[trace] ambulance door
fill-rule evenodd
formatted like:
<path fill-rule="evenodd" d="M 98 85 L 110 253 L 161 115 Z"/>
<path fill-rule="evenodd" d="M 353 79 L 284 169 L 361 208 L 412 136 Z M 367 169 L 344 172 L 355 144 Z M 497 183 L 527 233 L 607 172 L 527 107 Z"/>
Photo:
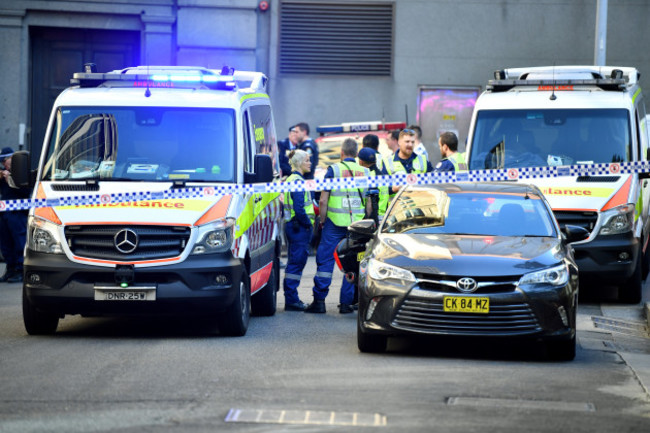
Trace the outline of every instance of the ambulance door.
<path fill-rule="evenodd" d="M 637 141 L 637 146 L 638 160 L 643 161 L 648 160 L 648 150 L 649 146 L 648 135 L 648 127 L 644 99 L 640 96 L 636 102 L 635 110 L 636 124 L 635 133 Z M 641 219 L 644 223 L 643 231 L 646 238 L 650 233 L 650 179 L 641 179 L 642 202 L 641 207 L 638 211 Z M 646 239 L 643 239 L 644 243 L 643 248 L 647 251 Z"/>
<path fill-rule="evenodd" d="M 261 194 L 252 192 L 254 193 L 247 193 L 244 198 L 245 205 L 239 219 L 237 234 L 247 236 L 250 256 L 250 265 L 251 289 L 254 290 L 253 279 L 256 272 L 260 269 L 259 254 L 259 240 L 257 236 L 255 210 L 256 205 L 261 199 Z M 242 109 L 243 145 L 244 181 L 246 184 L 252 182 L 254 175 L 254 138 L 250 116 L 248 109 Z"/>

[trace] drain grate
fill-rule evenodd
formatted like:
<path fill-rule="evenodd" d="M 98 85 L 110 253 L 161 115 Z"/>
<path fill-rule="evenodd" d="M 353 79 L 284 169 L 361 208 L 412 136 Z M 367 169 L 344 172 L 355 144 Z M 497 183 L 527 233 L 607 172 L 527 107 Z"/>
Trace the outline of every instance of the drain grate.
<path fill-rule="evenodd" d="M 353 412 L 312 411 L 290 410 L 273 410 L 251 409 L 230 409 L 225 419 L 225 422 L 238 423 L 294 424 L 307 425 L 357 426 L 360 427 L 383 427 L 387 425 L 386 416 L 375 413 L 374 414 Z"/>
<path fill-rule="evenodd" d="M 640 337 L 650 338 L 647 325 L 642 322 L 636 322 L 597 316 L 592 316 L 592 320 L 596 328 L 618 333 Z"/>
<path fill-rule="evenodd" d="M 477 407 L 492 407 L 518 409 L 532 409 L 558 411 L 587 412 L 595 412 L 595 406 L 591 403 L 556 401 L 532 400 L 513 399 L 491 398 L 457 397 L 450 397 L 446 400 L 448 405 L 470 406 Z"/>

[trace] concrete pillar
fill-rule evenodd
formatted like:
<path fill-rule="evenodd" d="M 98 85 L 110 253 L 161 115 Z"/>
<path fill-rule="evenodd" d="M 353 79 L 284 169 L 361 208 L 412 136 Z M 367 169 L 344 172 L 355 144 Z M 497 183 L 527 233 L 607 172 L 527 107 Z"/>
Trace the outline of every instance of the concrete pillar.
<path fill-rule="evenodd" d="M 174 16 L 158 16 L 142 14 L 141 19 L 144 25 L 144 30 L 142 40 L 142 52 L 141 56 L 142 65 L 175 65 L 176 60 L 175 51 L 175 41 L 173 29 L 177 18 Z"/>

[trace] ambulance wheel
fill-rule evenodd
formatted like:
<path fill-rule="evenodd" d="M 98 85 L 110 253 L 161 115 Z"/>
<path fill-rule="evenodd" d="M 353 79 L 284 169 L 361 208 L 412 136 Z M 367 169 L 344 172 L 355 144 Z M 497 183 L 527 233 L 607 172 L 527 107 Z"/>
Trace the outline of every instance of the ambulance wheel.
<path fill-rule="evenodd" d="M 255 316 L 272 316 L 275 314 L 277 305 L 277 294 L 280 282 L 280 274 L 279 270 L 280 264 L 277 256 L 273 261 L 271 273 L 269 277 L 269 280 L 265 287 L 252 296 L 251 302 L 252 308 L 252 314 Z"/>
<path fill-rule="evenodd" d="M 633 275 L 629 279 L 623 286 L 619 287 L 619 293 L 618 297 L 621 302 L 625 303 L 636 304 L 641 301 L 643 280 L 642 277 L 642 258 L 643 252 L 640 250 L 637 256 L 637 261 Z"/>
<path fill-rule="evenodd" d="M 44 313 L 39 311 L 32 305 L 27 296 L 24 288 L 23 287 L 22 304 L 24 325 L 28 334 L 33 335 L 49 335 L 54 334 L 58 326 L 59 318 L 57 315 L 49 313 Z"/>
<path fill-rule="evenodd" d="M 243 336 L 246 334 L 250 318 L 251 305 L 250 286 L 250 279 L 245 269 L 242 274 L 236 298 L 228 309 L 219 317 L 218 326 L 222 335 L 231 336 Z"/>
<path fill-rule="evenodd" d="M 642 260 L 642 279 L 644 282 L 650 272 L 650 250 L 645 251 L 647 252 L 642 252 L 643 259 Z"/>
<path fill-rule="evenodd" d="M 364 333 L 359 322 L 360 318 L 357 322 L 357 338 L 358 348 L 361 352 L 366 353 L 382 353 L 386 351 L 387 347 L 387 343 L 388 337 L 384 335 L 377 335 Z"/>

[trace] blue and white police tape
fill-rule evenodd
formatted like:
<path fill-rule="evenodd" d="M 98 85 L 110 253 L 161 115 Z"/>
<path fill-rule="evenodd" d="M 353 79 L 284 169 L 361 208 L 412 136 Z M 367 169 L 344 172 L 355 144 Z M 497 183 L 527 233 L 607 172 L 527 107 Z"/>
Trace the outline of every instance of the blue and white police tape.
<path fill-rule="evenodd" d="M 353 177 L 285 183 L 278 182 L 249 184 L 216 184 L 208 186 L 177 188 L 162 191 L 128 192 L 123 193 L 64 196 L 45 199 L 29 199 L 0 201 L 0 211 L 26 210 L 31 208 L 69 206 L 100 205 L 151 200 L 163 200 L 197 198 L 217 195 L 296 192 L 301 191 L 312 191 L 385 186 L 422 185 L 440 183 L 501 181 L 564 177 L 565 176 L 595 176 L 646 173 L 650 172 L 650 161 L 635 161 L 630 162 L 564 166 L 515 168 L 491 170 L 480 170 L 456 173 L 452 172 L 416 174 L 397 173 L 393 175 L 370 177 Z"/>

